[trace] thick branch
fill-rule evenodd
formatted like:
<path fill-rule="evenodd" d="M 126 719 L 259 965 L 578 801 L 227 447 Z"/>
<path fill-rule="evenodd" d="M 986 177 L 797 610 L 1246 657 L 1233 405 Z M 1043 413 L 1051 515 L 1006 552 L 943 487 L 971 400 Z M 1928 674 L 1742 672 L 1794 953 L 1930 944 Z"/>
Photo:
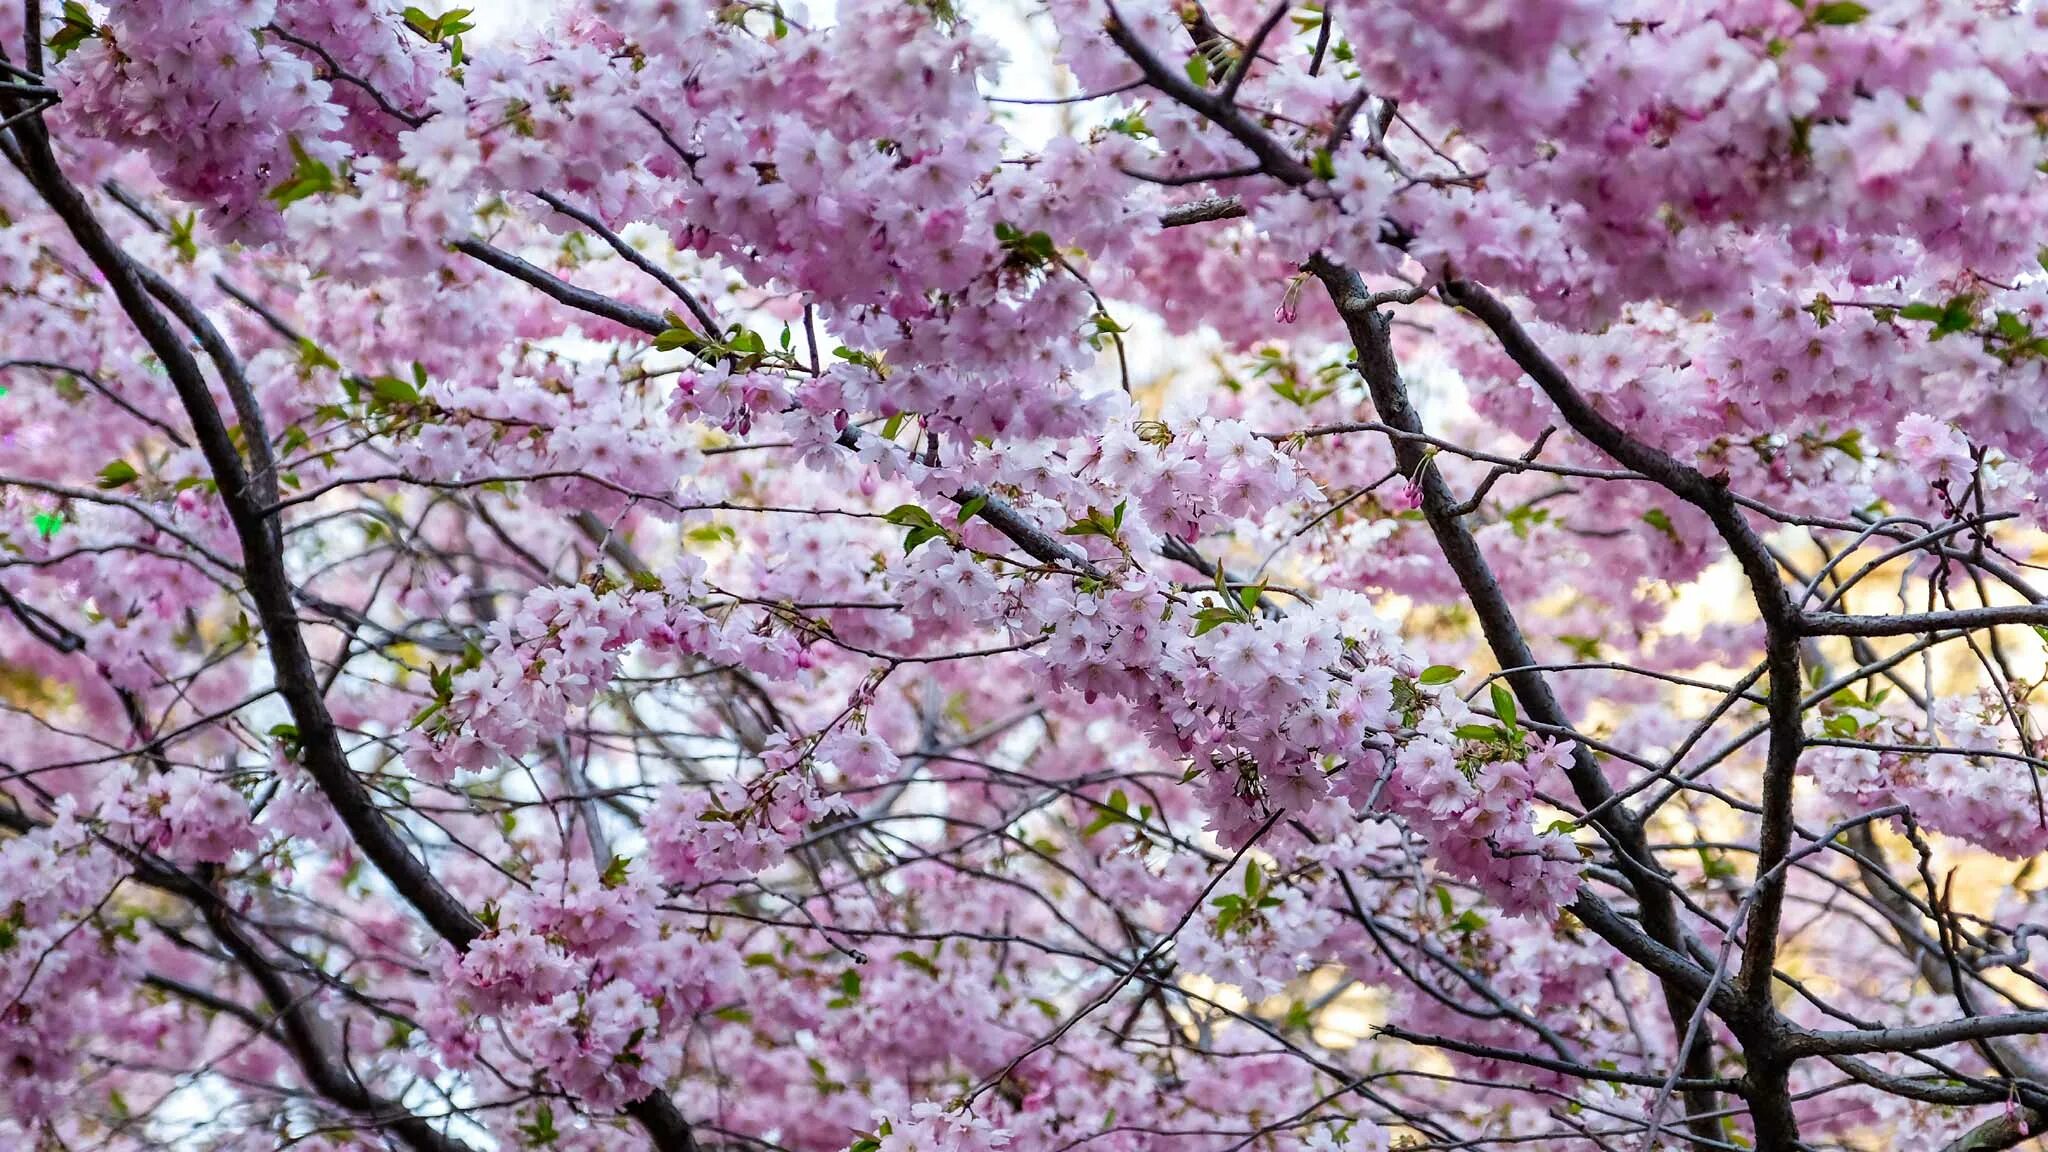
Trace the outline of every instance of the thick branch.
<path fill-rule="evenodd" d="M 1311 264 L 1345 321 L 1381 422 L 1408 435 L 1390 438 L 1401 471 L 1416 478 L 1422 493 L 1422 509 L 1444 556 L 1470 600 L 1488 644 L 1527 716 L 1537 723 L 1568 730 L 1571 722 L 1541 673 L 1509 603 L 1477 543 L 1456 510 L 1459 504 L 1421 440 L 1424 428 L 1407 395 L 1391 346 L 1390 317 L 1374 305 L 1357 273 L 1319 258 Z M 1580 918 L 1617 949 L 1658 972 L 1675 1030 L 1691 1017 L 1709 976 L 1686 958 L 1675 908 L 1640 829 L 1619 806 L 1606 804 L 1612 790 L 1590 752 L 1575 742 L 1567 775 L 1576 794 L 1615 851 L 1617 862 L 1637 894 L 1643 928 L 1639 931 L 1588 891 L 1575 906 Z M 1700 1082 L 1715 1078 L 1711 1057 L 1703 1041 L 1680 1055 L 1684 1076 Z M 1703 1118 L 1718 1110 L 1711 1091 L 1688 1091 L 1687 1112 Z M 1694 1135 L 1718 1140 L 1719 1126 L 1709 1119 L 1694 1119 Z"/>

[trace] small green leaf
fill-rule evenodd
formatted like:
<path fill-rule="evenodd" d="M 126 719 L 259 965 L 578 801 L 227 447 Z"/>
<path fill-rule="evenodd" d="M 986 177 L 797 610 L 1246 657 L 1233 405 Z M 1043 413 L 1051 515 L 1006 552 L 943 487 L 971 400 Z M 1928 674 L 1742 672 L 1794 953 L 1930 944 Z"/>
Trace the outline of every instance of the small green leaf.
<path fill-rule="evenodd" d="M 1490 685 L 1490 697 L 1493 708 L 1502 723 L 1510 732 L 1517 727 L 1517 716 L 1515 704 L 1512 695 L 1502 683 L 1496 681 Z"/>
<path fill-rule="evenodd" d="M 883 516 L 886 521 L 907 529 L 904 545 L 906 556 L 921 545 L 934 539 L 947 539 L 947 534 L 924 508 L 916 505 L 906 504 L 898 506 Z"/>
<path fill-rule="evenodd" d="M 321 368 L 338 371 L 341 367 L 340 363 L 331 355 L 311 340 L 303 337 L 298 341 L 298 349 L 301 366 L 305 368 Z"/>
<path fill-rule="evenodd" d="M 418 7 L 407 7 L 401 14 L 408 27 L 430 43 L 441 43 L 451 41 L 462 33 L 472 30 L 474 25 L 466 21 L 472 13 L 470 9 L 453 9 L 439 15 L 433 15 Z"/>
<path fill-rule="evenodd" d="M 1820 4 L 1813 12 L 1812 17 L 1815 25 L 1842 26 L 1852 25 L 1861 21 L 1869 15 L 1869 9 L 1862 4 L 1847 0 L 1838 0 L 1834 2 Z"/>
<path fill-rule="evenodd" d="M 1211 74 L 1211 67 L 1208 58 L 1200 51 L 1189 57 L 1185 67 L 1186 74 L 1191 82 L 1198 88 L 1207 87 Z"/>
<path fill-rule="evenodd" d="M 198 248 L 194 235 L 198 217 L 196 212 L 169 218 L 168 244 L 178 255 L 182 263 L 190 263 L 195 260 L 198 254 Z"/>
<path fill-rule="evenodd" d="M 416 403 L 420 398 L 417 388 L 410 382 L 395 376 L 379 376 L 370 381 L 372 394 L 375 403 L 384 405 Z"/>
<path fill-rule="evenodd" d="M 690 542 L 707 545 L 714 545 L 724 543 L 736 543 L 738 539 L 737 531 L 730 525 L 717 522 L 710 522 L 690 528 L 685 534 L 685 538 Z"/>
<path fill-rule="evenodd" d="M 1104 810 L 1083 831 L 1083 837 L 1091 837 L 1109 827 L 1130 821 L 1128 796 L 1122 789 L 1114 789 L 1104 803 Z"/>
<path fill-rule="evenodd" d="M 905 527 L 913 527 L 932 526 L 935 522 L 929 513 L 919 505 L 911 504 L 903 504 L 893 508 L 882 517 L 886 522 Z"/>
<path fill-rule="evenodd" d="M 100 32 L 90 13 L 79 0 L 65 0 L 61 23 L 47 43 L 55 59 L 60 62 L 71 52 L 88 40 L 99 36 Z"/>
<path fill-rule="evenodd" d="M 1824 443 L 1825 447 L 1835 449 L 1859 463 L 1865 461 L 1865 450 L 1863 445 L 1861 429 L 1852 429 L 1842 435 Z"/>
<path fill-rule="evenodd" d="M 1445 665 L 1434 665 L 1425 669 L 1418 678 L 1420 684 L 1433 687 L 1452 683 L 1464 673 L 1462 669 Z"/>
<path fill-rule="evenodd" d="M 704 343 L 704 339 L 694 332 L 684 327 L 671 327 L 655 337 L 654 347 L 661 351 L 692 350 Z"/>
<path fill-rule="evenodd" d="M 1967 331 L 1975 324 L 1977 300 L 1973 295 L 1963 294 L 1951 298 L 1943 305 L 1941 315 L 1936 323 L 1931 339 L 1937 339 L 1950 334 Z"/>
<path fill-rule="evenodd" d="M 281 208 L 311 196 L 333 193 L 339 189 L 340 183 L 334 171 L 326 164 L 311 157 L 297 138 L 290 139 L 290 149 L 294 159 L 294 167 L 290 178 L 269 190 L 268 197 Z"/>
<path fill-rule="evenodd" d="M 552 1107 L 545 1102 L 537 1106 L 533 1122 L 519 1125 L 519 1131 L 531 1147 L 552 1145 L 559 1139 L 560 1133 L 556 1127 Z"/>
<path fill-rule="evenodd" d="M 104 491 L 121 488 L 135 481 L 140 476 L 136 468 L 124 460 L 115 460 L 103 467 L 98 474 L 97 486 Z"/>

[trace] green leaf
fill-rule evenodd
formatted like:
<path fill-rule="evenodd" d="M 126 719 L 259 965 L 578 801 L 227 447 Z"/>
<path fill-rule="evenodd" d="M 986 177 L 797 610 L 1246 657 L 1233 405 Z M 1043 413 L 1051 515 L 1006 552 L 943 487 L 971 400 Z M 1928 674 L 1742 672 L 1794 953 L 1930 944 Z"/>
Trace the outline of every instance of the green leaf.
<path fill-rule="evenodd" d="M 530 1123 L 519 1125 L 519 1131 L 526 1139 L 530 1147 L 536 1147 L 554 1144 L 559 1138 L 560 1133 L 556 1127 L 552 1107 L 546 1103 L 542 1103 L 537 1106 L 534 1120 Z"/>
<path fill-rule="evenodd" d="M 1515 704 L 1512 695 L 1502 683 L 1496 681 L 1490 685 L 1490 699 L 1495 712 L 1505 728 L 1512 732 L 1517 726 L 1517 716 Z"/>
<path fill-rule="evenodd" d="M 1847 0 L 1838 0 L 1834 2 L 1820 4 L 1814 11 L 1812 15 L 1813 22 L 1818 25 L 1835 26 L 1852 25 L 1861 21 L 1869 15 L 1869 9 L 1862 4 Z"/>
<path fill-rule="evenodd" d="M 687 540 L 694 543 L 709 545 L 724 543 L 736 543 L 738 539 L 737 530 L 730 525 L 717 522 L 711 522 L 690 528 L 685 534 Z"/>
<path fill-rule="evenodd" d="M 447 41 L 451 41 L 462 33 L 473 30 L 474 25 L 466 21 L 473 11 L 467 9 L 453 9 L 439 15 L 432 15 L 417 6 L 404 8 L 403 18 L 408 27 L 430 43 L 438 44 Z"/>
<path fill-rule="evenodd" d="M 140 476 L 136 468 L 124 460 L 115 460 L 103 467 L 98 474 L 97 486 L 104 491 L 121 488 L 135 481 Z"/>
<path fill-rule="evenodd" d="M 1738 874 L 1737 868 L 1720 853 L 1701 848 L 1698 853 L 1703 872 L 1709 879 L 1734 879 Z"/>
<path fill-rule="evenodd" d="M 1445 665 L 1434 665 L 1425 669 L 1417 679 L 1420 684 L 1433 687 L 1452 683 L 1463 674 L 1463 669 Z"/>
<path fill-rule="evenodd" d="M 1976 296 L 1963 294 L 1951 298 L 1943 306 L 1941 315 L 1936 323 L 1931 339 L 1937 339 L 1950 334 L 1967 331 L 1976 323 Z"/>
<path fill-rule="evenodd" d="M 1103 804 L 1104 809 L 1083 831 L 1083 837 L 1091 837 L 1109 827 L 1122 823 L 1131 822 L 1129 815 L 1129 800 L 1127 795 L 1122 789 L 1114 789 Z"/>
<path fill-rule="evenodd" d="M 1131 113 L 1111 121 L 1107 127 L 1112 132 L 1135 139 L 1143 139 L 1150 138 L 1152 134 L 1142 114 L 1138 113 Z"/>
<path fill-rule="evenodd" d="M 1675 540 L 1678 538 L 1675 528 L 1668 514 L 1661 509 L 1653 508 L 1643 513 L 1641 520 Z"/>
<path fill-rule="evenodd" d="M 311 340 L 303 337 L 298 341 L 298 349 L 301 366 L 305 368 L 322 368 L 338 371 L 341 367 L 340 363 L 331 355 Z"/>
<path fill-rule="evenodd" d="M 1506 734 L 1501 728 L 1489 725 L 1477 724 L 1458 725 L 1453 731 L 1454 736 L 1462 740 L 1485 743 L 1495 742 L 1504 738 Z"/>
<path fill-rule="evenodd" d="M 61 23 L 47 43 L 56 61 L 61 61 L 71 52 L 88 40 L 99 36 L 100 32 L 90 13 L 79 0 L 66 0 L 63 6 Z"/>
<path fill-rule="evenodd" d="M 1191 82 L 1198 88 L 1207 87 L 1211 76 L 1211 65 L 1205 54 L 1198 52 L 1189 58 L 1185 66 L 1185 72 Z"/>
<path fill-rule="evenodd" d="M 1078 537 L 1097 536 L 1113 539 L 1118 535 L 1124 514 L 1124 506 L 1121 502 L 1112 512 L 1107 514 L 1091 506 L 1084 517 L 1062 530 L 1063 535 Z"/>
<path fill-rule="evenodd" d="M 194 235 L 198 217 L 196 212 L 170 218 L 168 244 L 178 255 L 182 262 L 189 263 L 195 260 L 198 254 L 198 248 Z"/>
<path fill-rule="evenodd" d="M 905 527 L 917 527 L 932 526 L 935 522 L 929 513 L 919 505 L 911 504 L 903 504 L 893 508 L 882 517 L 886 522 Z"/>
<path fill-rule="evenodd" d="M 855 969 L 849 968 L 841 972 L 837 982 L 840 995 L 827 1003 L 829 1008 L 843 1008 L 850 1007 L 860 999 L 862 988 L 860 973 Z"/>
<path fill-rule="evenodd" d="M 613 855 L 600 877 L 600 884 L 607 889 L 614 889 L 622 886 L 626 883 L 630 860 L 625 856 Z"/>
<path fill-rule="evenodd" d="M 698 334 L 684 327 L 672 327 L 657 335 L 653 345 L 659 351 L 693 350 L 706 342 Z"/>
<path fill-rule="evenodd" d="M 340 189 L 340 183 L 334 171 L 325 163 L 314 159 L 307 153 L 297 138 L 290 139 L 290 147 L 294 160 L 294 169 L 289 179 L 269 190 L 268 197 L 281 208 L 312 196 L 332 193 Z"/>
<path fill-rule="evenodd" d="M 1014 226 L 999 221 L 994 228 L 1000 245 L 1019 263 L 1033 266 L 1052 262 L 1056 256 L 1056 246 L 1050 234 L 1040 231 L 1026 234 Z"/>
<path fill-rule="evenodd" d="M 1824 443 L 1825 447 L 1835 449 L 1859 463 L 1863 462 L 1866 458 L 1860 429 L 1852 429 L 1842 435 Z"/>
<path fill-rule="evenodd" d="M 1265 585 L 1261 583 L 1244 587 L 1239 590 L 1238 596 L 1241 607 L 1247 616 L 1253 614 L 1257 609 L 1258 604 L 1264 593 Z"/>
<path fill-rule="evenodd" d="M 989 498 L 985 493 L 973 497 L 962 503 L 956 522 L 963 525 L 977 514 L 987 505 Z"/>
<path fill-rule="evenodd" d="M 31 517 L 32 526 L 38 535 L 45 540 L 53 538 L 66 522 L 62 513 L 39 512 Z"/>
<path fill-rule="evenodd" d="M 886 521 L 907 529 L 904 545 L 906 556 L 921 545 L 934 539 L 949 539 L 946 532 L 924 508 L 912 504 L 904 504 L 883 515 Z"/>
<path fill-rule="evenodd" d="M 1600 659 L 1602 641 L 1597 637 L 1572 634 L 1560 634 L 1557 639 L 1571 649 L 1580 659 L 1590 661 Z"/>
<path fill-rule="evenodd" d="M 379 376 L 370 381 L 373 400 L 373 406 L 416 403 L 420 398 L 417 388 L 410 382 L 396 376 Z"/>

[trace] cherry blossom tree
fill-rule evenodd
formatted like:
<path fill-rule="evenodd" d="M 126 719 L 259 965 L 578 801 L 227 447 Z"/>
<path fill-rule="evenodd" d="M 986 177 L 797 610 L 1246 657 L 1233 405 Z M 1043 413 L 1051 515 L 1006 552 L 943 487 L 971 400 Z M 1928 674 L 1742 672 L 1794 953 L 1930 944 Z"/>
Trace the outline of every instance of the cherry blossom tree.
<path fill-rule="evenodd" d="M 1014 1152 L 2018 1148 L 2048 1130 L 2048 911 L 2042 500 L 2048 437 L 2048 10 L 2019 0 L 839 0 L 573 0 L 523 20 L 376 0 L 23 0 L 0 9 L 0 1147 L 54 1151 Z"/>

